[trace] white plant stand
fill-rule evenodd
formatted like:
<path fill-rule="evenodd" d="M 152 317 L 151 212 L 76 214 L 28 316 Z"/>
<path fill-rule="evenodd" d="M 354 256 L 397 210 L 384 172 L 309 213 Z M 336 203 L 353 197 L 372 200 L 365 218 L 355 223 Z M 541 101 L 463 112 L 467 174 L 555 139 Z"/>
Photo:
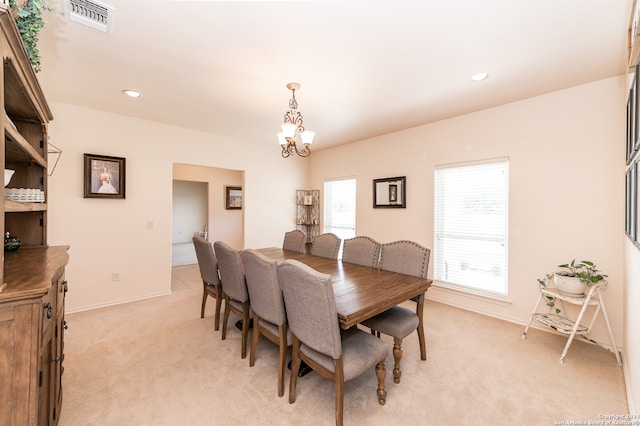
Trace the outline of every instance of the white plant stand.
<path fill-rule="evenodd" d="M 589 342 L 594 343 L 608 350 L 610 349 L 598 344 L 597 342 L 587 337 L 590 333 L 597 317 L 601 310 L 609 334 L 611 343 L 618 365 L 622 365 L 621 359 L 615 342 L 602 296 L 602 290 L 607 286 L 607 281 L 602 281 L 591 286 L 586 295 L 573 295 L 562 292 L 552 287 L 548 287 L 542 290 L 534 309 L 531 317 L 524 331 L 522 338 L 526 338 L 527 333 L 534 319 L 535 320 L 569 337 L 560 358 L 560 362 L 563 363 L 569 348 L 572 342 L 576 337 Z M 538 311 L 540 304 L 543 300 L 547 301 L 547 297 L 551 297 L 561 304 L 561 312 L 566 312 L 564 302 L 581 306 L 579 313 L 575 321 L 561 315 L 549 312 L 547 313 L 539 313 Z M 589 306 L 594 306 L 595 310 L 587 327 L 581 324 L 581 323 Z"/>

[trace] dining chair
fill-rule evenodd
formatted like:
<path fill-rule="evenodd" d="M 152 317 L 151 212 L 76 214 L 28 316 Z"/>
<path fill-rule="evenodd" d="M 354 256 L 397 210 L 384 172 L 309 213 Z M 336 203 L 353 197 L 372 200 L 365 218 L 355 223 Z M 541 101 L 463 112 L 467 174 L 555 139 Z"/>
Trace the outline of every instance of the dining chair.
<path fill-rule="evenodd" d="M 202 237 L 195 235 L 192 240 L 194 245 L 200 273 L 203 283 L 203 295 L 201 307 L 201 318 L 204 318 L 205 307 L 208 296 L 214 297 L 216 301 L 214 325 L 214 330 L 218 332 L 219 328 L 220 313 L 223 296 L 221 283 L 218 274 L 218 268 L 217 259 L 215 255 L 214 248 L 211 242 L 204 240 Z"/>
<path fill-rule="evenodd" d="M 218 266 L 225 303 L 225 307 L 222 328 L 222 340 L 226 340 L 226 333 L 230 311 L 239 316 L 242 320 L 241 358 L 246 358 L 249 323 L 251 317 L 249 298 L 241 256 L 240 252 L 221 241 L 214 242 L 214 248 L 218 261 Z"/>
<path fill-rule="evenodd" d="M 325 233 L 314 237 L 312 242 L 310 250 L 310 254 L 313 255 L 333 259 L 337 259 L 341 243 L 341 239 L 336 235 L 332 233 Z"/>
<path fill-rule="evenodd" d="M 343 245 L 342 261 L 376 268 L 378 267 L 379 255 L 381 244 L 369 237 L 365 236 L 357 236 L 353 238 L 344 240 Z"/>
<path fill-rule="evenodd" d="M 282 397 L 284 393 L 284 381 L 287 350 L 291 343 L 291 334 L 288 329 L 284 302 L 277 271 L 277 262 L 270 259 L 253 249 L 246 249 L 241 255 L 244 266 L 247 287 L 251 303 L 251 309 L 253 313 L 253 330 L 250 351 L 250 366 L 253 367 L 255 362 L 256 348 L 260 334 L 279 346 L 278 373 L 278 396 Z"/>
<path fill-rule="evenodd" d="M 284 238 L 282 249 L 287 250 L 294 251 L 302 253 L 306 253 L 306 242 L 307 238 L 305 233 L 301 230 L 291 230 L 293 231 L 286 232 Z"/>
<path fill-rule="evenodd" d="M 402 340 L 414 331 L 417 331 L 420 347 L 421 360 L 426 360 L 426 349 L 423 320 L 424 300 L 424 293 L 410 300 L 416 302 L 416 308 L 415 312 L 404 307 L 396 306 L 360 323 L 369 328 L 379 336 L 381 332 L 394 338 L 393 356 L 395 361 L 393 372 L 395 383 L 400 383 L 401 370 L 400 365 L 403 353 L 402 348 Z M 380 257 L 380 269 L 423 278 L 427 278 L 430 250 L 412 241 L 403 240 L 385 244 L 382 243 Z"/>
<path fill-rule="evenodd" d="M 380 339 L 355 327 L 345 331 L 341 330 L 338 320 L 333 289 L 330 275 L 321 273 L 295 260 L 287 259 L 278 264 L 278 273 L 283 292 L 289 326 L 292 334 L 292 363 L 290 375 L 289 402 L 295 403 L 298 372 L 302 360 L 321 376 L 334 382 L 336 395 L 335 405 L 336 425 L 343 425 L 344 383 L 360 375 L 374 366 L 378 382 L 377 392 L 378 402 L 384 406 L 386 399 L 386 392 L 384 382 L 386 376 L 385 361 L 389 349 Z"/>

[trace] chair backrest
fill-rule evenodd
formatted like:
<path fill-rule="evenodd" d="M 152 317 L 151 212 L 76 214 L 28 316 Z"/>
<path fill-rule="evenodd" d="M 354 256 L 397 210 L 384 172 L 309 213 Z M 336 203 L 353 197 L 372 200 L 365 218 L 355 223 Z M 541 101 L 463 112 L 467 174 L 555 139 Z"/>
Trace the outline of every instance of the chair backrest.
<path fill-rule="evenodd" d="M 367 236 L 358 236 L 353 238 L 344 240 L 343 247 L 342 261 L 377 268 L 381 244 Z"/>
<path fill-rule="evenodd" d="M 341 335 L 338 321 L 333 288 L 331 282 L 330 275 L 321 273 L 298 261 L 289 259 L 278 264 L 278 275 L 282 287 L 289 327 L 292 333 L 304 344 L 314 350 L 336 359 L 342 355 Z"/>
<path fill-rule="evenodd" d="M 270 323 L 277 325 L 283 325 L 287 320 L 282 292 L 278 277 L 277 266 L 277 262 L 268 258 L 255 250 L 251 249 L 246 249 L 241 255 L 244 266 L 247 287 L 251 303 L 251 308 L 260 318 L 265 320 Z"/>
<path fill-rule="evenodd" d="M 245 276 L 240 252 L 234 249 L 222 241 L 215 241 L 214 248 L 218 263 L 219 274 L 223 292 L 232 299 L 241 302 L 248 301 L 248 293 L 246 285 Z"/>
<path fill-rule="evenodd" d="M 216 285 L 220 283 L 218 272 L 217 258 L 216 257 L 213 246 L 210 242 L 205 240 L 199 236 L 194 236 L 193 241 L 201 277 L 203 281 L 211 285 Z"/>
<path fill-rule="evenodd" d="M 338 254 L 340 249 L 341 239 L 336 235 L 332 233 L 325 233 L 314 237 L 310 250 L 310 254 L 312 255 L 334 259 L 337 259 Z"/>
<path fill-rule="evenodd" d="M 285 233 L 284 239 L 282 247 L 285 250 L 289 250 L 304 253 L 306 252 L 306 235 L 303 231 L 299 230 L 293 230 Z"/>
<path fill-rule="evenodd" d="M 423 278 L 427 278 L 430 253 L 430 249 L 412 241 L 403 240 L 384 244 L 381 246 L 380 261 L 380 269 L 419 277 Z"/>

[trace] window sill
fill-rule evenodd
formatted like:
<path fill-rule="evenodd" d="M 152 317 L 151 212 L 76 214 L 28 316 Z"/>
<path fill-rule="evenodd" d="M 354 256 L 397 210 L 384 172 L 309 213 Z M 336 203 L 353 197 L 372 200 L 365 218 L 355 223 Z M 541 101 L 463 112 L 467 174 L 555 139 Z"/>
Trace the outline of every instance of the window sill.
<path fill-rule="evenodd" d="M 445 282 L 433 280 L 432 288 L 433 288 L 448 294 L 466 297 L 471 299 L 489 302 L 504 306 L 510 306 L 513 302 L 507 295 L 486 291 L 478 290 Z"/>

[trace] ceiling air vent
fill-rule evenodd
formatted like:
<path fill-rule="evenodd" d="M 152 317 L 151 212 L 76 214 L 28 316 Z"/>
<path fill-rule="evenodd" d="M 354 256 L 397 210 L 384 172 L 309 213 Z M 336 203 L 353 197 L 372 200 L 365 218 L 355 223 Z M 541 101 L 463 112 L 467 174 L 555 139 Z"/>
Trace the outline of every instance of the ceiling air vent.
<path fill-rule="evenodd" d="M 73 21 L 110 34 L 114 10 L 112 6 L 106 5 L 93 0 L 63 0 L 66 15 Z"/>

